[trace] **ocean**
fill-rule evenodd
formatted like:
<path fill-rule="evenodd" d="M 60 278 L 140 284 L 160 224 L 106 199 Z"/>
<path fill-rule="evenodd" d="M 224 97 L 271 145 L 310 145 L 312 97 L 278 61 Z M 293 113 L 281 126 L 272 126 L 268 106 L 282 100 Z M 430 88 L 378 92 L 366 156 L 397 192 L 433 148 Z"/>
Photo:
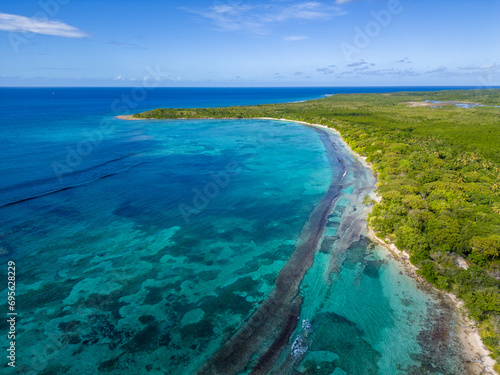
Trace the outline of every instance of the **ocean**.
<path fill-rule="evenodd" d="M 2 140 L 0 172 L 0 256 L 3 277 L 7 280 L 7 262 L 15 262 L 16 370 L 23 374 L 346 374 L 463 374 L 459 344 L 453 340 L 455 312 L 438 295 L 422 289 L 385 250 L 367 239 L 364 197 L 373 191 L 375 181 L 370 171 L 346 147 L 337 134 L 291 122 L 260 120 L 186 120 L 122 121 L 113 116 L 162 107 L 191 108 L 303 101 L 340 93 L 364 92 L 425 91 L 441 89 L 436 87 L 358 88 L 159 88 L 148 90 L 129 88 L 0 88 L 0 135 Z M 1 294 L 7 299 L 7 288 Z"/>

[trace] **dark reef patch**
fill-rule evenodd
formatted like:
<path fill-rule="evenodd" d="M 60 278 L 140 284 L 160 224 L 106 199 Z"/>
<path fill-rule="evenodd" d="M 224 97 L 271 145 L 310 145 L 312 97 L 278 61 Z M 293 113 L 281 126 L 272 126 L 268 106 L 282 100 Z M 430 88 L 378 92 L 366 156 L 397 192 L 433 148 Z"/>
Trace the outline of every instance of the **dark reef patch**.
<path fill-rule="evenodd" d="M 347 318 L 334 313 L 325 313 L 319 315 L 315 320 L 315 326 L 317 327 L 315 331 L 311 349 L 316 350 L 328 351 L 339 355 L 336 365 L 340 367 L 350 375 L 370 375 L 378 373 L 377 363 L 381 356 L 364 338 L 364 331 L 355 323 Z M 335 332 L 336 340 L 332 340 L 331 336 L 331 332 Z M 358 355 L 363 352 L 363 356 Z"/>

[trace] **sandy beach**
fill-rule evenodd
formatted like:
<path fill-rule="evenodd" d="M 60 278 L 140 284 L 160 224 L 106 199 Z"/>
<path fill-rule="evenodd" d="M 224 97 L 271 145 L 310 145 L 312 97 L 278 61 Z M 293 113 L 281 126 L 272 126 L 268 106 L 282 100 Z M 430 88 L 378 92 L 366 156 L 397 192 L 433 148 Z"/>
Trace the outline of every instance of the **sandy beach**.
<path fill-rule="evenodd" d="M 482 342 L 479 332 L 474 322 L 469 319 L 463 308 L 464 304 L 454 295 L 437 289 L 425 280 L 423 277 L 415 272 L 419 269 L 409 261 L 410 256 L 406 251 L 400 250 L 392 243 L 388 243 L 378 237 L 370 227 L 369 229 L 370 238 L 375 242 L 385 247 L 392 255 L 393 259 L 403 264 L 406 274 L 414 279 L 423 286 L 438 293 L 449 302 L 452 304 L 459 318 L 456 332 L 459 340 L 463 348 L 463 361 L 467 366 L 470 372 L 474 374 L 490 374 L 495 375 L 496 373 L 494 369 L 495 361 L 491 358 L 488 350 Z"/>
<path fill-rule="evenodd" d="M 132 117 L 134 116 L 132 115 L 118 115 L 114 117 L 121 120 L 140 120 L 140 119 Z"/>

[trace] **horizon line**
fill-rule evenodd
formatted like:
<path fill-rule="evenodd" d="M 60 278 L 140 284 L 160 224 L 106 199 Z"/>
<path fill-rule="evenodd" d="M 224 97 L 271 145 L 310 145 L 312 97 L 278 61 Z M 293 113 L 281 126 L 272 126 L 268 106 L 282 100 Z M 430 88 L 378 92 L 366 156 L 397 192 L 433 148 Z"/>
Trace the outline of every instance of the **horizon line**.
<path fill-rule="evenodd" d="M 376 87 L 378 88 L 385 87 L 389 88 L 394 87 L 456 87 L 480 89 L 485 89 L 500 88 L 500 85 L 485 86 L 477 85 L 452 85 L 438 84 L 436 85 L 362 85 L 320 86 L 160 86 L 152 88 L 151 90 L 168 88 L 175 89 L 214 89 L 219 88 L 223 89 L 252 88 L 267 88 L 265 89 L 280 88 L 287 89 L 294 88 L 351 88 Z M 104 88 L 141 88 L 144 86 L 0 86 L 0 89 L 33 88 Z"/>

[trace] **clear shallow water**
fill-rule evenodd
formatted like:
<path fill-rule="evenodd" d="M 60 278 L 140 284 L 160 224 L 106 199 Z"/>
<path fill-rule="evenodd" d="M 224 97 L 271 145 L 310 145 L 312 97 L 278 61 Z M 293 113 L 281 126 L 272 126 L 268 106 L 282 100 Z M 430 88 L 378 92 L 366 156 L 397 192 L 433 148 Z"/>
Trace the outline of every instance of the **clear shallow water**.
<path fill-rule="evenodd" d="M 312 211 L 322 199 L 333 180 L 343 182 L 311 266 L 299 286 L 301 305 L 290 336 L 280 348 L 269 373 L 300 374 L 395 374 L 399 373 L 446 374 L 462 373 L 455 346 L 449 338 L 453 323 L 439 318 L 439 313 L 450 314 L 439 300 L 420 290 L 384 252 L 367 242 L 353 219 L 363 209 L 361 187 L 373 181 L 334 137 L 342 164 L 327 157 L 325 133 L 295 123 L 257 120 L 222 121 L 118 121 L 106 107 L 112 97 L 104 88 L 91 94 L 77 90 L 57 106 L 39 99 L 40 92 L 5 98 L 1 132 L 5 147 L 2 152 L 0 199 L 0 261 L 16 261 L 19 322 L 17 340 L 19 373 L 66 374 L 192 374 L 204 366 L 271 295 L 277 277 L 289 264 Z M 209 106 L 222 101 L 215 91 L 199 100 Z M 262 339 L 268 346 L 277 338 L 272 328 Z M 253 348 L 251 366 L 258 361 L 262 348 Z M 293 100 L 308 97 L 306 89 Z M 36 115 L 28 110 L 38 102 Z M 291 99 L 276 95 L 274 101 Z M 85 151 L 83 142 L 92 145 Z M 346 166 L 349 172 L 341 181 Z M 259 100 L 246 96 L 245 101 Z"/>
<path fill-rule="evenodd" d="M 19 338 L 19 347 L 26 348 L 36 341 L 43 345 L 47 335 L 57 333 L 73 343 L 61 348 L 57 358 L 65 365 L 77 362 L 92 369 L 98 368 L 104 361 L 117 358 L 117 367 L 134 358 L 134 372 L 152 363 L 182 373 L 191 373 L 218 345 L 222 337 L 240 324 L 271 290 L 278 271 L 293 251 L 295 242 L 311 210 L 321 197 L 332 175 L 317 133 L 301 126 L 278 123 L 270 126 L 264 121 L 242 121 L 237 123 L 204 121 L 145 124 L 158 147 L 139 156 L 138 164 L 106 178 L 75 188 L 6 207 L 2 211 L 5 244 L 19 268 L 19 310 L 23 312 L 23 327 L 27 332 Z M 138 127 L 142 124 L 125 122 L 124 126 Z M 137 353 L 144 353 L 143 362 L 136 358 Z"/>

